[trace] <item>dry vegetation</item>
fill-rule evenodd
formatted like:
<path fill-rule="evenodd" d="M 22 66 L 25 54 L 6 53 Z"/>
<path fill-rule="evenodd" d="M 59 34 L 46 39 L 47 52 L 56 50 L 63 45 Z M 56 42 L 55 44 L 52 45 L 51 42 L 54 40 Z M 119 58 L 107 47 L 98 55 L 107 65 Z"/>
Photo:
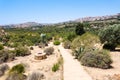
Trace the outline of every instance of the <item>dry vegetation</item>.
<path fill-rule="evenodd" d="M 85 70 L 92 76 L 93 80 L 115 80 L 120 80 L 120 79 L 115 79 L 114 78 L 114 74 L 115 76 L 116 74 L 116 78 L 120 76 L 117 76 L 118 75 L 120 75 L 120 61 L 119 63 L 120 59 L 120 52 L 118 51 L 114 52 L 111 52 L 110 54 L 113 61 L 112 65 L 111 63 L 112 68 L 108 69 L 102 69 L 90 67 L 85 67 L 84 65 Z M 110 79 L 110 78 L 111 78 L 112 79 Z"/>
<path fill-rule="evenodd" d="M 27 56 L 24 56 L 16 57 L 14 61 L 8 62 L 5 63 L 10 67 L 10 69 L 14 66 L 18 64 L 24 64 L 25 70 L 23 74 L 27 76 L 28 76 L 28 80 L 32 80 L 32 78 L 37 77 L 42 77 L 36 73 L 38 73 L 45 76 L 44 77 L 43 79 L 46 80 L 61 80 L 62 78 L 62 65 L 60 61 L 61 56 L 60 55 L 59 50 L 58 52 L 57 46 L 53 48 L 55 49 L 52 55 L 51 53 L 49 56 L 48 55 L 46 59 L 40 60 L 35 60 L 34 57 L 35 54 L 40 52 L 44 52 L 43 47 L 42 49 L 37 46 L 33 46 L 33 48 L 35 49 L 31 50 L 31 54 Z M 55 72 L 52 71 L 52 68 L 54 64 L 57 64 L 55 63 L 59 63 L 59 69 Z M 8 73 L 7 72 L 4 76 L 0 77 L 0 80 L 5 80 L 6 76 L 7 78 Z M 49 45 L 47 48 L 48 50 L 49 46 L 52 47 L 53 44 L 49 44 Z M 13 78 L 15 75 L 10 76 Z M 6 80 L 10 80 L 12 79 L 8 79 Z M 15 77 L 18 78 L 20 77 Z M 37 80 L 37 78 L 35 79 Z"/>
<path fill-rule="evenodd" d="M 64 42 L 63 47 L 66 49 L 71 49 L 74 51 L 73 54 L 77 60 L 78 59 L 83 66 L 86 71 L 90 74 L 93 79 L 94 80 L 119 80 L 120 71 L 120 62 L 119 64 L 120 58 L 120 51 L 110 51 L 111 50 L 115 50 L 116 47 L 119 46 L 120 42 L 120 25 L 112 25 L 102 29 L 97 28 L 97 29 L 90 28 L 90 26 L 86 24 L 76 23 L 72 23 L 74 24 L 72 27 L 66 26 L 63 28 L 51 27 L 47 27 L 39 28 L 38 26 L 38 30 L 34 31 L 30 29 L 19 29 L 11 30 L 13 29 L 8 29 L 9 35 L 2 35 L 1 37 L 2 32 L 0 35 L 0 63 L 1 63 L 0 70 L 0 80 L 34 80 L 32 79 L 41 80 L 62 80 L 63 78 L 63 70 L 62 63 L 63 65 L 63 60 L 58 49 L 58 46 L 62 44 L 62 41 Z M 35 59 L 35 55 L 39 53 L 39 54 L 44 53 L 47 54 L 43 60 L 37 60 Z M 54 40 L 53 43 L 48 43 L 54 36 Z M 41 32 L 42 33 L 46 33 L 44 36 L 40 37 Z M 104 49 L 102 48 L 110 50 L 109 51 L 103 50 Z M 6 65 L 1 64 L 6 62 Z M 62 40 L 58 40 L 62 37 Z M 32 46 L 30 47 L 28 49 L 28 46 Z M 103 23 L 99 24 L 100 25 Z"/>

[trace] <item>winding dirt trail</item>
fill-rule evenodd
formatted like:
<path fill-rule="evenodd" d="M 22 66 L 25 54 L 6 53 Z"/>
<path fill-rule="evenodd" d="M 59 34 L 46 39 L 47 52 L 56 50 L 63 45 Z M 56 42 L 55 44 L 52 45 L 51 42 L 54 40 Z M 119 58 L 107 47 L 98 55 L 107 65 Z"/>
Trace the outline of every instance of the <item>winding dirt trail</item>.
<path fill-rule="evenodd" d="M 69 50 L 63 48 L 61 44 L 59 47 L 58 47 L 60 51 L 62 56 L 63 56 L 64 62 L 64 66 L 63 64 L 64 70 L 64 74 L 63 72 L 64 80 L 92 80 L 92 79 L 88 74 L 83 68 L 80 64 L 80 62 L 79 62 L 75 59 L 72 58 L 74 57 L 70 54 Z"/>

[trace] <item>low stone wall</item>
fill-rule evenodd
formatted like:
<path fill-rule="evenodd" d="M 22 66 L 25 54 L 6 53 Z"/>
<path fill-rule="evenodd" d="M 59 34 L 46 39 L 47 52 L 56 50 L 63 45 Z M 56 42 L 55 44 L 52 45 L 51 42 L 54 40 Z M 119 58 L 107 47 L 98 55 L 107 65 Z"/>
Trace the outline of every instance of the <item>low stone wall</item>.
<path fill-rule="evenodd" d="M 41 54 L 37 53 L 39 54 L 35 55 L 35 57 L 33 57 L 37 60 L 47 59 L 45 58 L 47 58 L 45 53 Z"/>

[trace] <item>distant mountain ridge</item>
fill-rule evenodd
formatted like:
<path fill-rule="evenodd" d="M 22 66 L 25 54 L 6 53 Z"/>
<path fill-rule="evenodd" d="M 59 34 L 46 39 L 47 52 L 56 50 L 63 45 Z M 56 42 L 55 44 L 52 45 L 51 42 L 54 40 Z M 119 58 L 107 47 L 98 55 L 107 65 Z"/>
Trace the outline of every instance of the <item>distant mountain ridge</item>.
<path fill-rule="evenodd" d="M 42 24 L 34 22 L 25 22 L 27 23 L 14 24 L 7 25 L 3 25 L 0 27 L 7 28 L 25 28 L 35 26 L 42 26 Z"/>
<path fill-rule="evenodd" d="M 113 15 L 100 16 L 94 17 L 88 17 L 80 18 L 75 20 L 64 22 L 52 24 L 45 24 L 33 22 L 29 22 L 18 24 L 5 25 L 1 25 L 0 27 L 7 28 L 24 28 L 36 26 L 49 26 L 61 24 L 61 25 L 65 23 L 78 22 L 87 22 L 98 21 L 109 20 L 116 19 L 120 19 L 120 13 Z"/>
<path fill-rule="evenodd" d="M 14 25 L 16 27 L 27 27 L 36 26 L 40 26 L 41 24 L 40 23 L 32 22 L 27 22 L 25 23 Z"/>
<path fill-rule="evenodd" d="M 88 17 L 80 18 L 73 21 L 77 22 L 85 22 L 98 21 L 105 20 L 116 19 L 120 18 L 120 13 L 119 13 L 115 15 L 110 15 L 102 16 L 92 17 Z"/>

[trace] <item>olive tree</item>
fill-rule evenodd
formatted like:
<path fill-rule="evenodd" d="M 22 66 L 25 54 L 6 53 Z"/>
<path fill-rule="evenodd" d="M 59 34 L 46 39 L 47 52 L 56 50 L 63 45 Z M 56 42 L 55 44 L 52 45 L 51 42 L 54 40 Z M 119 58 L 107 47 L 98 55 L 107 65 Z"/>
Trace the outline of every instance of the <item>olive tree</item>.
<path fill-rule="evenodd" d="M 111 50 L 115 50 L 116 47 L 118 47 L 116 46 L 120 44 L 120 24 L 118 26 L 117 24 L 109 26 L 104 29 L 100 31 L 99 36 L 102 44 L 103 42 L 104 44 L 103 48 L 110 49 Z"/>
<path fill-rule="evenodd" d="M 75 31 L 76 35 L 81 35 L 85 33 L 84 26 L 82 23 L 78 23 L 76 26 Z"/>

